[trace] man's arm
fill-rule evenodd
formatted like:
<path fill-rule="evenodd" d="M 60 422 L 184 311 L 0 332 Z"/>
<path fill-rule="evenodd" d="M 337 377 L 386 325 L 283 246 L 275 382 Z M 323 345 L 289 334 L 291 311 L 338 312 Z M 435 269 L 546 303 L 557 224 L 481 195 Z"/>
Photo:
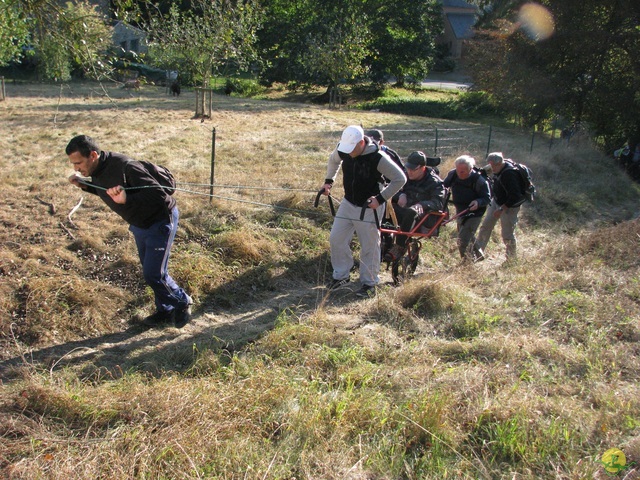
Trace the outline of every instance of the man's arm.
<path fill-rule="evenodd" d="M 379 195 L 378 202 L 381 204 L 391 198 L 403 187 L 407 180 L 405 174 L 400 168 L 389 156 L 382 152 L 380 152 L 381 157 L 378 163 L 378 171 L 389 181 L 385 188 L 383 188 Z"/>
<path fill-rule="evenodd" d="M 339 171 L 342 161 L 336 148 L 330 155 L 328 161 L 324 185 L 323 183 L 324 194 L 328 195 L 331 188 Z"/>

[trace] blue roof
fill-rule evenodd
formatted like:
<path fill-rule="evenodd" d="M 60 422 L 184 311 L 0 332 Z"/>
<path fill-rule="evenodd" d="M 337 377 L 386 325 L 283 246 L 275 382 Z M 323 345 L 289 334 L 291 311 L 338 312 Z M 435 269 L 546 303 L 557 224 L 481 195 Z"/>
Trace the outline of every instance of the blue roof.
<path fill-rule="evenodd" d="M 473 30 L 472 29 L 474 25 L 476 20 L 474 15 L 454 13 L 450 13 L 445 15 L 446 16 L 451 26 L 456 38 L 461 39 L 471 38 L 473 34 Z"/>

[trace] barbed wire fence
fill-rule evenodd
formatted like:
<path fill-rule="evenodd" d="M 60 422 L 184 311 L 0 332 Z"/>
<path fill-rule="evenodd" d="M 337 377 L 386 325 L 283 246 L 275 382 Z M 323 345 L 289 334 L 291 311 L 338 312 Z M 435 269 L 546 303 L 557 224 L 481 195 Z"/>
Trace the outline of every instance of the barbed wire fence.
<path fill-rule="evenodd" d="M 536 149 L 543 148 L 550 149 L 560 141 L 555 138 L 555 131 L 551 136 L 536 131 L 534 127 L 529 133 L 520 131 L 516 136 L 513 129 L 490 126 L 462 127 L 435 127 L 427 129 L 392 129 L 384 130 L 385 142 L 390 145 L 399 145 L 422 146 L 416 149 L 424 151 L 427 155 L 440 156 L 454 155 L 462 151 L 474 152 L 477 156 L 482 153 L 486 156 L 492 151 L 499 150 L 506 144 L 513 146 L 515 137 L 520 143 L 518 151 L 526 151 L 531 154 Z M 483 130 L 485 134 L 485 141 L 478 140 Z M 413 138 L 404 138 L 408 136 Z"/>
<path fill-rule="evenodd" d="M 386 144 L 398 152 L 402 158 L 406 158 L 411 151 L 420 150 L 431 156 L 440 156 L 446 161 L 463 154 L 469 154 L 475 157 L 478 163 L 483 164 L 485 156 L 494 151 L 504 151 L 505 155 L 510 156 L 516 151 L 519 161 L 527 161 L 521 157 L 527 153 L 531 154 L 546 155 L 554 147 L 567 147 L 566 141 L 560 138 L 560 132 L 546 132 L 538 131 L 534 128 L 527 131 L 489 125 L 467 126 L 437 126 L 415 129 L 386 128 L 374 125 L 363 125 L 363 130 L 379 129 L 383 131 Z M 292 196 L 297 192 L 305 195 L 317 192 L 314 188 L 319 185 L 320 173 L 312 184 L 303 176 L 286 176 L 289 180 L 274 188 L 254 183 L 254 178 L 247 178 L 247 184 L 230 185 L 226 182 L 224 173 L 216 171 L 216 128 L 211 131 L 211 157 L 209 183 L 191 184 L 192 188 L 209 190 L 204 195 L 209 197 L 210 202 L 216 199 L 253 203 L 249 199 L 260 200 L 256 204 L 273 204 L 282 201 L 284 196 Z M 331 151 L 337 144 L 342 132 L 333 130 L 317 130 L 315 131 L 291 131 L 285 142 L 294 149 L 304 151 L 314 145 L 313 151 Z M 319 173 L 324 167 L 326 158 L 321 166 L 317 163 L 317 154 L 314 165 L 300 165 L 301 171 L 307 171 L 311 168 Z"/>

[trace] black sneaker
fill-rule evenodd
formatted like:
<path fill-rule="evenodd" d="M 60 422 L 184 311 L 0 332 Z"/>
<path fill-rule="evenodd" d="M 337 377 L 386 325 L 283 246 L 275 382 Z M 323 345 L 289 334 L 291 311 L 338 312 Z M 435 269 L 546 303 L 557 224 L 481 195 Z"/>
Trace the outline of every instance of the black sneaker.
<path fill-rule="evenodd" d="M 146 317 L 142 320 L 142 324 L 151 327 L 155 327 L 170 323 L 173 321 L 174 315 L 174 311 L 158 311 Z"/>
<path fill-rule="evenodd" d="M 377 292 L 377 287 L 374 285 L 368 285 L 364 284 L 356 293 L 356 297 L 357 296 L 361 298 L 371 298 L 375 296 Z"/>
<path fill-rule="evenodd" d="M 174 320 L 176 328 L 181 328 L 185 326 L 191 319 L 191 306 L 193 302 L 191 298 L 187 297 L 188 301 L 186 304 L 182 304 L 176 307 L 174 311 Z"/>
<path fill-rule="evenodd" d="M 332 279 L 332 280 L 327 286 L 328 289 L 333 290 L 338 289 L 345 286 L 350 283 L 350 278 L 348 277 L 344 279 Z"/>

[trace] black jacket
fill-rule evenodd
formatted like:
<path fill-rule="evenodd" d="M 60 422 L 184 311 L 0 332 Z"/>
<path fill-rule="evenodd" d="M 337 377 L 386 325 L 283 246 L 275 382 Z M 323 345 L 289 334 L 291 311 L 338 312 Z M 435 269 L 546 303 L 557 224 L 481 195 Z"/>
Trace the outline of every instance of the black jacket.
<path fill-rule="evenodd" d="M 431 168 L 428 168 L 426 173 L 422 179 L 415 181 L 409 179 L 401 191 L 407 196 L 407 207 L 420 203 L 425 211 L 440 211 L 444 208 L 445 194 L 445 189 L 442 181 Z"/>
<path fill-rule="evenodd" d="M 400 190 L 406 181 L 406 177 L 402 171 L 388 155 L 380 151 L 378 145 L 365 136 L 365 147 L 362 154 L 354 158 L 335 149 L 329 157 L 325 182 L 332 185 L 338 172 L 342 168 L 343 176 L 344 198 L 356 206 L 365 206 L 369 197 L 375 196 L 380 204 L 382 204 Z"/>
<path fill-rule="evenodd" d="M 504 166 L 499 173 L 494 175 L 493 190 L 493 195 L 498 205 L 501 206 L 505 205 L 510 208 L 519 206 L 526 201 L 522 179 L 520 173 L 509 162 L 505 161 Z"/>
<path fill-rule="evenodd" d="M 148 228 L 156 222 L 169 219 L 169 212 L 176 204 L 176 200 L 166 192 L 141 164 L 122 154 L 111 152 L 101 151 L 99 159 L 99 163 L 91 178 L 92 184 L 100 188 L 82 185 L 83 190 L 99 196 L 106 203 L 109 208 L 119 215 L 128 223 L 140 228 Z M 117 204 L 104 190 L 118 185 L 125 186 L 127 198 L 126 204 Z M 158 188 L 144 188 L 136 189 L 130 187 L 146 186 L 158 184 Z"/>
<path fill-rule="evenodd" d="M 476 170 L 472 170 L 468 178 L 462 181 L 458 176 L 454 168 L 448 174 L 444 181 L 445 187 L 450 188 L 456 212 L 460 212 L 468 208 L 470 203 L 474 200 L 478 201 L 478 209 L 468 214 L 471 217 L 479 217 L 483 216 L 491 200 L 491 193 L 488 181 Z"/>

